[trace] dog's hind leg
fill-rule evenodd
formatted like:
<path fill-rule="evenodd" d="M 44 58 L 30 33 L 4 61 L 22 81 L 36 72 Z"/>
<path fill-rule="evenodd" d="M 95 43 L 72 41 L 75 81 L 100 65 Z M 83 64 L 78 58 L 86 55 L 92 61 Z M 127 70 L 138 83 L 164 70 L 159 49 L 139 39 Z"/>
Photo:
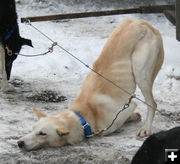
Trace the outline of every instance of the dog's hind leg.
<path fill-rule="evenodd" d="M 0 68 L 1 80 L 2 78 L 1 83 L 1 90 L 5 92 L 14 91 L 14 87 L 10 84 L 8 84 L 6 71 L 5 66 L 5 53 L 3 45 L 0 43 Z"/>
<path fill-rule="evenodd" d="M 162 42 L 160 35 L 156 30 L 156 34 L 150 30 L 148 28 L 147 33 L 144 37 L 137 45 L 132 55 L 133 71 L 135 77 L 136 83 L 139 87 L 145 99 L 145 102 L 150 105 L 147 105 L 147 114 L 145 122 L 142 128 L 139 129 L 136 136 L 143 137 L 150 135 L 151 133 L 152 122 L 155 114 L 155 111 L 157 107 L 157 105 L 154 100 L 152 92 L 153 83 L 156 77 L 156 76 L 160 69 L 163 62 L 163 55 L 164 57 Z"/>

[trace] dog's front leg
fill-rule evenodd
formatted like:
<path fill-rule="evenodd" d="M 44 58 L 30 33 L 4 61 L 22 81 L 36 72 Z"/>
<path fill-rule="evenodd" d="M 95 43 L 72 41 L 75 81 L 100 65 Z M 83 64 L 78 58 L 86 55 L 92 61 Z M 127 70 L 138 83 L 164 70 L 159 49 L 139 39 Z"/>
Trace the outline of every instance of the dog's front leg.
<path fill-rule="evenodd" d="M 10 84 L 8 84 L 6 71 L 5 68 L 5 52 L 2 44 L 0 42 L 0 69 L 1 83 L 1 90 L 4 92 L 14 91 L 15 90 L 13 86 Z"/>

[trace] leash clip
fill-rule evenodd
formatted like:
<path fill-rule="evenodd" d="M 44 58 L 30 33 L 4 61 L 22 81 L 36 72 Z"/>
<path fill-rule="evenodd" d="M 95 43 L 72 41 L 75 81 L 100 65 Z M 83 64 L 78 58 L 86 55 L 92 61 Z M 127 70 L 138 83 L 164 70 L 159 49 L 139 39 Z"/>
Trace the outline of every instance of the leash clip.
<path fill-rule="evenodd" d="M 133 93 L 130 97 L 127 104 L 129 105 L 131 103 L 132 99 L 136 97 L 136 94 Z"/>
<path fill-rule="evenodd" d="M 50 48 L 49 46 L 49 52 L 52 53 L 55 45 L 56 46 L 57 46 L 57 42 L 54 42 Z"/>
<path fill-rule="evenodd" d="M 12 49 L 11 51 L 7 45 L 6 44 L 5 48 L 7 51 L 8 56 L 12 56 L 13 52 L 12 54 Z"/>
<path fill-rule="evenodd" d="M 132 94 L 129 98 L 128 101 L 129 102 L 125 104 L 123 110 L 122 111 L 129 107 L 132 100 L 132 99 L 136 97 L 136 94 Z"/>

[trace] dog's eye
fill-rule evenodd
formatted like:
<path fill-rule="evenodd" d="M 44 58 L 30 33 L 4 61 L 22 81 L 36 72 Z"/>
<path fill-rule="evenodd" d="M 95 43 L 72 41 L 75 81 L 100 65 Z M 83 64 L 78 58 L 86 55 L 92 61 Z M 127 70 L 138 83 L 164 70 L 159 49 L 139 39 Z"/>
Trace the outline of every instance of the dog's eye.
<path fill-rule="evenodd" d="M 43 136 L 47 135 L 47 134 L 41 131 L 40 130 L 39 135 Z"/>

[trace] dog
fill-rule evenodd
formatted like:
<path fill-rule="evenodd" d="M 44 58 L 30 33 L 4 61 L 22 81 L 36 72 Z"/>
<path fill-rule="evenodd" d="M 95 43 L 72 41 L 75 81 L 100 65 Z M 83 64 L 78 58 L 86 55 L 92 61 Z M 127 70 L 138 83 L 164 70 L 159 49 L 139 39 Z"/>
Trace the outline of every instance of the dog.
<path fill-rule="evenodd" d="M 170 163 L 165 155 L 165 150 L 168 149 L 179 149 L 180 147 L 180 127 L 176 127 L 166 131 L 162 131 L 152 135 L 145 140 L 143 144 L 137 152 L 133 158 L 131 164 L 145 164 L 143 163 L 150 164 L 164 164 L 165 162 Z M 171 163 L 179 163 L 179 159 L 177 158 L 175 158 L 174 162 Z"/>
<path fill-rule="evenodd" d="M 32 43 L 31 40 L 23 38 L 22 39 L 19 33 L 19 29 L 17 21 L 17 16 L 15 2 L 14 0 L 1 0 L 0 3 L 0 72 L 0 78 L 2 79 L 1 84 L 1 89 L 4 91 L 10 91 L 14 90 L 14 87 L 12 85 L 8 84 L 8 81 L 10 78 L 12 67 L 13 62 L 17 57 L 16 53 L 19 53 L 23 45 L 27 45 L 32 47 Z"/>
<path fill-rule="evenodd" d="M 151 128 L 155 110 L 157 106 L 153 98 L 152 89 L 153 83 L 163 63 L 164 55 L 163 45 L 161 36 L 158 30 L 157 30 L 149 24 L 141 20 L 124 19 L 115 30 L 110 37 L 104 47 L 99 57 L 93 65 L 93 69 L 115 83 L 122 88 L 134 94 L 137 84 L 141 90 L 146 102 L 154 108 L 147 107 L 148 111 L 146 120 L 143 126 L 137 131 L 137 136 L 144 137 L 151 134 Z M 36 149 L 45 146 L 62 146 L 68 144 L 75 144 L 90 136 L 95 132 L 108 127 L 112 122 L 116 115 L 123 105 L 127 103 L 129 95 L 113 85 L 101 77 L 92 70 L 87 76 L 84 82 L 81 90 L 74 102 L 70 104 L 69 108 L 60 112 L 58 115 L 51 116 L 47 116 L 38 110 L 37 109 L 33 109 L 39 119 L 33 128 L 33 131 L 25 136 L 19 139 L 18 145 L 21 149 L 30 150 Z M 104 131 L 102 135 L 107 135 L 117 130 L 128 120 L 140 120 L 140 115 L 134 112 L 136 106 L 135 102 L 131 102 L 130 106 L 126 110 L 122 111 L 112 126 L 108 130 Z"/>

